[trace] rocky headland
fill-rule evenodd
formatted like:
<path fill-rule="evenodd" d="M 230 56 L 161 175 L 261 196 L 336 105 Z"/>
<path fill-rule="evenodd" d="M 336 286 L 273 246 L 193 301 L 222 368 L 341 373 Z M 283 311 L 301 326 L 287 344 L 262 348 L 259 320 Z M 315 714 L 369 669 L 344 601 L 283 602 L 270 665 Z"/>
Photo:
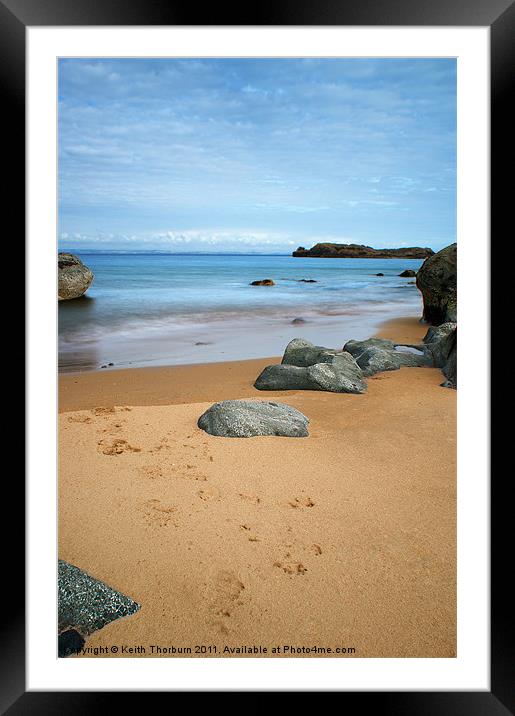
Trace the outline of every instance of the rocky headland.
<path fill-rule="evenodd" d="M 336 258 L 393 258 L 426 259 L 434 254 L 432 249 L 428 247 L 411 247 L 388 249 L 389 248 L 375 249 L 366 245 L 350 244 L 326 243 L 317 243 L 312 248 L 308 249 L 300 247 L 292 253 L 292 256 L 297 257 Z"/>

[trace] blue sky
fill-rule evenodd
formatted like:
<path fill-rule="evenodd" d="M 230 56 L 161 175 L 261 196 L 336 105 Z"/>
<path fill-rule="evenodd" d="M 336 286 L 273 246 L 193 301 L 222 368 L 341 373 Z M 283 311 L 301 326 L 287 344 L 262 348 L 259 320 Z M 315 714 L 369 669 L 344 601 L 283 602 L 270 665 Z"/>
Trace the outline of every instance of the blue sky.
<path fill-rule="evenodd" d="M 427 246 L 437 249 L 456 241 L 456 62 L 446 59 L 98 59 L 60 59 L 59 70 L 59 243 L 61 248 L 130 250 L 290 252 L 299 245 L 309 246 L 318 241 L 354 242 L 378 247 Z"/>

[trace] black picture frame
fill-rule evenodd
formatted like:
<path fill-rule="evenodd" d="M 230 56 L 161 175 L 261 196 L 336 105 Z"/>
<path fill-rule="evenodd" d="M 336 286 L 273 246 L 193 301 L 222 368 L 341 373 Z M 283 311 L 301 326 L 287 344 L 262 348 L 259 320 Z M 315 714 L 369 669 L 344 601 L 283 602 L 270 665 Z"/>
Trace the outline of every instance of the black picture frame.
<path fill-rule="evenodd" d="M 348 2 L 341 0 L 278 0 L 245 6 L 218 3 L 203 7 L 166 0 L 106 0 L 96 3 L 85 0 L 0 0 L 0 85 L 3 97 L 3 116 L 6 153 L 4 157 L 9 173 L 8 202 L 16 254 L 20 257 L 19 238 L 24 231 L 25 203 L 25 32 L 29 26 L 120 25 L 232 25 L 489 26 L 491 33 L 491 192 L 491 237 L 497 236 L 508 222 L 508 192 L 512 193 L 513 181 L 507 181 L 514 120 L 510 107 L 509 81 L 515 70 L 515 3 L 505 0 L 370 0 Z M 340 707 L 351 706 L 356 699 L 360 705 L 386 714 L 424 716 L 431 714 L 459 716 L 488 715 L 499 716 L 515 712 L 515 659 L 510 624 L 512 617 L 512 597 L 507 583 L 509 568 L 508 550 L 512 520 L 504 515 L 511 479 L 508 472 L 505 479 L 492 482 L 491 511 L 491 691 L 441 692 L 338 692 Z M 25 692 L 25 617 L 22 587 L 25 581 L 23 520 L 18 520 L 4 536 L 3 565 L 5 607 L 2 613 L 2 635 L 0 654 L 0 712 L 15 716 L 22 714 L 82 714 L 111 709 L 122 693 L 72 692 Z M 24 502 L 24 482 L 9 479 L 7 504 L 21 506 Z M 21 364 L 24 341 L 18 324 L 19 335 L 13 353 L 15 362 Z M 148 705 L 149 693 L 131 693 L 132 707 Z M 257 710 L 264 694 L 258 693 L 249 701 L 245 709 Z M 18 454 L 23 454 L 19 429 L 13 441 L 18 441 Z M 217 704 L 216 694 L 210 694 L 211 705 Z M 497 288 L 492 294 L 492 302 L 497 299 Z"/>

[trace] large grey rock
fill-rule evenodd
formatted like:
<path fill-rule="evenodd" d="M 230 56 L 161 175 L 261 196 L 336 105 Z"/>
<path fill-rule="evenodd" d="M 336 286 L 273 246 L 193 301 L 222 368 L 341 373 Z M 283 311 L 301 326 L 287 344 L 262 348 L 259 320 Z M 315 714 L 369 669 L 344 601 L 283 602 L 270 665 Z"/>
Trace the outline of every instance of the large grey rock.
<path fill-rule="evenodd" d="M 264 401 L 256 402 L 241 400 L 227 400 L 213 405 L 198 419 L 198 426 L 211 435 L 227 437 L 278 436 L 293 437 L 308 437 L 307 427 L 310 420 L 299 411 L 292 407 L 284 404 Z"/>
<path fill-rule="evenodd" d="M 306 367 L 321 362 L 329 362 L 330 358 L 338 352 L 321 346 L 316 346 L 311 342 L 301 338 L 295 338 L 289 342 L 285 350 L 282 360 L 282 364 L 295 365 L 293 366 Z"/>
<path fill-rule="evenodd" d="M 384 348 L 371 346 L 357 356 L 357 361 L 365 376 L 369 377 L 378 372 L 397 370 L 401 367 L 401 361 L 399 357 L 394 354 L 394 349 L 390 350 Z"/>
<path fill-rule="evenodd" d="M 140 606 L 130 598 L 116 591 L 104 583 L 92 577 L 78 568 L 62 560 L 58 560 L 58 631 L 62 632 L 71 628 L 75 629 L 81 634 L 85 636 L 103 627 L 107 624 L 119 618 L 133 614 L 139 610 Z"/>
<path fill-rule="evenodd" d="M 449 322 L 436 326 L 431 326 L 423 339 L 426 348 L 430 353 L 435 367 L 443 368 L 447 361 L 452 350 L 456 343 L 455 336 L 457 328 L 457 324 L 453 322 Z"/>
<path fill-rule="evenodd" d="M 376 347 L 384 349 L 389 349 L 393 350 L 395 347 L 395 343 L 390 340 L 378 338 L 372 338 L 362 341 L 350 340 L 343 346 L 343 351 L 349 353 L 355 357 L 355 358 L 360 355 L 366 350 L 372 347 Z"/>
<path fill-rule="evenodd" d="M 447 322 L 456 322 L 457 318 L 457 244 L 454 243 L 426 259 L 417 273 L 416 283 L 422 294 L 424 303 L 423 318 L 429 323 L 437 325 Z"/>
<path fill-rule="evenodd" d="M 297 338 L 290 341 L 285 350 L 282 360 L 282 364 L 303 367 L 308 367 L 316 364 L 323 363 L 331 364 L 343 372 L 350 378 L 362 379 L 362 372 L 352 355 L 348 352 L 317 346 L 306 340 L 301 338 Z"/>
<path fill-rule="evenodd" d="M 457 330 L 452 335 L 452 339 L 453 343 L 446 362 L 442 369 L 443 373 L 447 380 L 442 385 L 446 387 L 457 389 Z"/>
<path fill-rule="evenodd" d="M 368 377 L 378 372 L 396 370 L 402 367 L 420 367 L 432 365 L 432 358 L 424 346 L 404 346 L 387 339 L 372 338 L 362 341 L 349 340 L 344 347 L 344 351 L 348 352 L 354 357 L 364 376 Z"/>
<path fill-rule="evenodd" d="M 65 300 L 74 299 L 83 295 L 92 283 L 94 275 L 90 269 L 76 256 L 70 253 L 58 253 L 58 300 Z"/>
<path fill-rule="evenodd" d="M 266 367 L 258 377 L 254 385 L 258 390 L 315 390 L 344 393 L 364 393 L 368 387 L 362 377 L 362 373 L 358 366 L 359 376 L 354 370 L 348 371 L 338 362 L 331 363 L 319 363 L 308 366 L 297 366 L 286 364 L 273 365 Z M 335 361 L 339 360 L 338 356 Z"/>

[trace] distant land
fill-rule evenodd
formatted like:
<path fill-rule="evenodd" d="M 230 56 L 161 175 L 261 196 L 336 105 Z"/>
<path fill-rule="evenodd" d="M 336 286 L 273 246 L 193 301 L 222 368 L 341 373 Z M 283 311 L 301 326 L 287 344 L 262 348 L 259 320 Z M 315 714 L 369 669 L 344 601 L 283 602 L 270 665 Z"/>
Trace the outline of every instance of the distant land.
<path fill-rule="evenodd" d="M 435 253 L 430 247 L 410 247 L 387 249 L 389 248 L 375 249 L 369 246 L 354 244 L 318 243 L 310 249 L 300 247 L 291 254 L 295 257 L 345 258 L 396 258 L 425 259 Z"/>

